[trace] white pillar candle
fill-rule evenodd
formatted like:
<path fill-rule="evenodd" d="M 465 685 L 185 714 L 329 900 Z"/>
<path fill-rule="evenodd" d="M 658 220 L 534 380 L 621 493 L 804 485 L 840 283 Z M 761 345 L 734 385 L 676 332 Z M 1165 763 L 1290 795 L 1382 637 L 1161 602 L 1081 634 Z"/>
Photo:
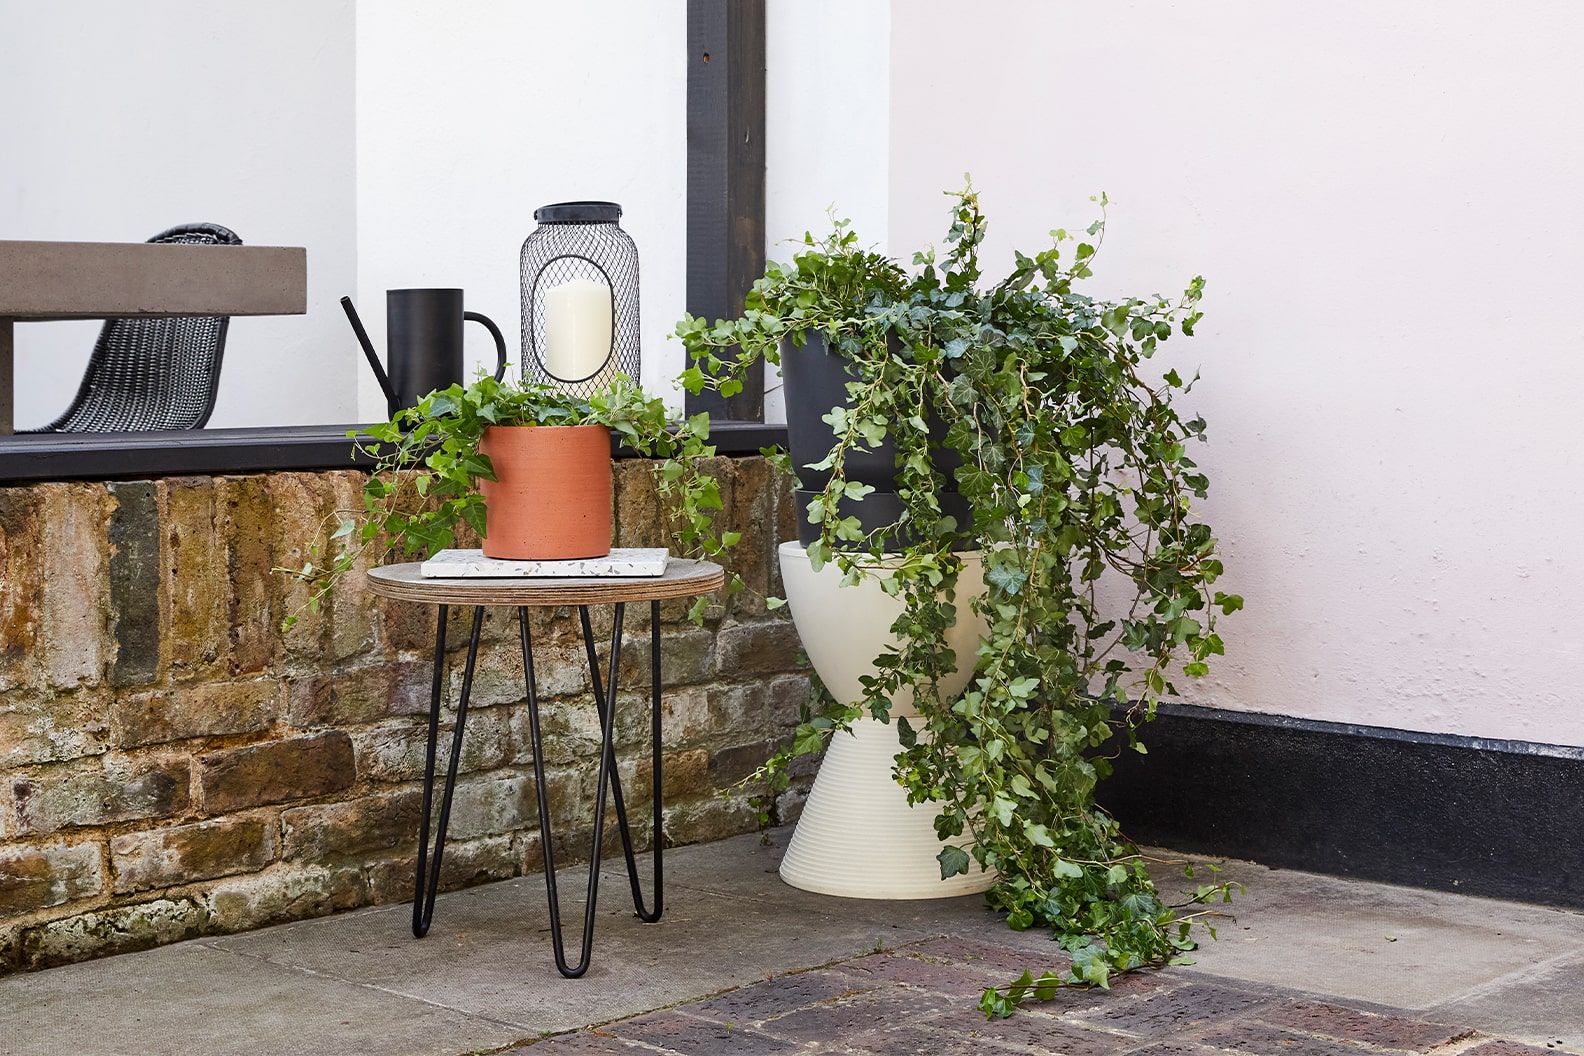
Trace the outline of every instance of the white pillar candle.
<path fill-rule="evenodd" d="M 600 370 L 610 354 L 612 337 L 612 293 L 607 283 L 586 279 L 576 279 L 551 287 L 545 295 L 545 347 L 543 351 L 543 364 L 553 377 L 571 381 L 588 378 Z"/>

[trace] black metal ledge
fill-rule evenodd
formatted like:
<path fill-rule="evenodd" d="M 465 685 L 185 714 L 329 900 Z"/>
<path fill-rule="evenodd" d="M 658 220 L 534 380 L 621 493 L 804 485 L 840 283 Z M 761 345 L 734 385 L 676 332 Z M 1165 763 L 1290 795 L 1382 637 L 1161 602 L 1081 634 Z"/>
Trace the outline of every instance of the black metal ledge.
<path fill-rule="evenodd" d="M 85 479 L 110 480 L 169 476 L 227 474 L 355 468 L 368 462 L 357 457 L 348 433 L 361 427 L 348 424 L 130 433 L 47 434 L 0 437 L 0 484 Z M 785 444 L 785 426 L 721 421 L 712 428 L 712 439 L 721 455 L 750 455 L 763 447 Z M 618 456 L 631 457 L 632 453 L 617 449 Z"/>

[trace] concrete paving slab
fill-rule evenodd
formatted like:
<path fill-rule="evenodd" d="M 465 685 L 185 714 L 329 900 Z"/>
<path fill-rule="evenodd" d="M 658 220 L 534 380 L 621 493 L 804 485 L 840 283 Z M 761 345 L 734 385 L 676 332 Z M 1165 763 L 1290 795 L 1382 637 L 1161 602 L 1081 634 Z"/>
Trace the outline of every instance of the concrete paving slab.
<path fill-rule="evenodd" d="M 1220 975 L 1408 1009 L 1428 1009 L 1511 974 L 1571 953 L 1584 953 L 1584 913 L 1270 868 L 1246 862 L 1228 862 L 1221 876 L 1245 883 L 1245 894 L 1227 908 L 1236 917 L 1218 924 L 1219 941 L 1205 942 L 1195 956 L 1200 969 Z"/>
<path fill-rule="evenodd" d="M 1502 978 L 1434 1008 L 1435 1015 L 1457 1022 L 1464 1022 L 1493 1034 L 1525 1036 L 1561 1047 L 1584 1049 L 1584 956 L 1569 956 Z"/>
<path fill-rule="evenodd" d="M 673 854 L 663 920 L 646 926 L 633 915 L 625 874 L 619 868 L 603 870 L 592 966 L 582 980 L 562 980 L 553 967 L 543 880 L 537 875 L 459 892 L 439 898 L 431 931 L 422 941 L 411 937 L 408 907 L 386 907 L 210 940 L 215 948 L 336 979 L 369 986 L 518 1026 L 524 1036 L 606 1021 L 782 973 L 939 935 L 956 925 L 994 922 L 979 897 L 904 904 L 825 898 L 791 890 L 763 871 L 776 853 L 748 837 Z M 568 869 L 560 883 L 569 957 L 575 960 L 584 902 L 567 897 L 584 889 L 586 870 Z M 714 891 L 691 886 L 706 881 Z"/>
<path fill-rule="evenodd" d="M 305 1053 L 356 1053 L 372 1056 L 443 1056 L 473 1049 L 492 1049 L 522 1037 L 517 1027 L 415 1001 L 374 989 L 294 971 L 193 943 L 185 943 L 152 951 L 0 979 L 0 1052 L 8 1056 L 141 1056 L 178 1052 L 188 1056 L 300 1056 Z"/>

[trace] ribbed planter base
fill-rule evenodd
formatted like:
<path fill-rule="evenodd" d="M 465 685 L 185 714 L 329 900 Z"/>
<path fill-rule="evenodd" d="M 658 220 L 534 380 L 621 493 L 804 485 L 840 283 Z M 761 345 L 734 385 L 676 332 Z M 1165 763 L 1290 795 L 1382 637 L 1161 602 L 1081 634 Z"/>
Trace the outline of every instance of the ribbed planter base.
<path fill-rule="evenodd" d="M 908 805 L 906 793 L 892 778 L 893 758 L 901 751 L 896 725 L 865 719 L 855 724 L 852 733 L 834 735 L 779 870 L 782 879 L 793 887 L 825 894 L 872 899 L 918 899 L 948 897 L 984 891 L 995 879 L 972 865 L 970 872 L 941 881 L 937 858 L 942 846 L 932 825 L 939 809 L 933 804 Z M 814 573 L 803 546 L 789 541 L 778 550 L 790 610 L 811 662 L 829 691 L 840 700 L 855 701 L 862 697 L 860 678 L 872 671 L 872 660 L 895 639 L 889 630 L 901 611 L 901 600 L 885 594 L 876 580 L 868 577 L 846 587 L 834 562 Z M 958 661 L 958 672 L 942 687 L 949 693 L 960 692 L 971 672 L 984 621 L 970 611 L 967 600 L 984 591 L 982 567 L 976 553 L 966 553 L 957 593 L 958 620 L 947 636 Z M 918 716 L 910 701 L 893 701 L 892 716 Z"/>
<path fill-rule="evenodd" d="M 932 826 L 939 809 L 933 804 L 909 805 L 905 791 L 892 778 L 893 759 L 901 750 L 895 725 L 865 719 L 855 724 L 851 734 L 835 734 L 780 866 L 780 878 L 793 887 L 822 894 L 871 899 L 929 899 L 983 892 L 994 880 L 974 863 L 968 873 L 941 880 L 937 856 L 943 846 Z M 972 844 L 964 838 L 953 842 L 967 850 Z"/>

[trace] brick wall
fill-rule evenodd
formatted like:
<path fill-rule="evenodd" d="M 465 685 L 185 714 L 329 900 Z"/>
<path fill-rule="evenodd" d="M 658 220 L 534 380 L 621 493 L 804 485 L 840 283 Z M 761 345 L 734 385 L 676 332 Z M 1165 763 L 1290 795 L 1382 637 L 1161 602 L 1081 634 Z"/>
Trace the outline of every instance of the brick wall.
<path fill-rule="evenodd" d="M 354 507 L 362 475 L 349 471 L 0 488 L 0 972 L 47 965 L 411 897 L 435 610 L 376 598 L 350 579 L 323 612 L 280 634 L 281 616 L 300 607 L 305 592 L 271 568 L 298 565 L 334 510 Z M 809 691 L 791 623 L 763 606 L 763 593 L 778 593 L 773 544 L 794 534 L 787 486 L 763 458 L 716 459 L 729 525 L 745 533 L 734 560 L 751 590 L 716 603 L 703 630 L 685 622 L 681 603 L 664 606 L 666 838 L 669 846 L 752 830 L 756 815 L 742 794 L 719 794 L 759 763 L 794 724 Z M 520 661 L 510 609 L 487 616 L 444 866 L 446 886 L 457 887 L 541 868 Z M 598 732 L 580 640 L 566 610 L 537 610 L 534 631 L 554 816 L 571 856 L 590 839 Z M 648 605 L 629 610 L 619 717 L 621 773 L 635 798 L 646 788 Z M 664 545 L 649 463 L 625 460 L 615 467 L 619 544 Z M 456 694 L 468 619 L 452 619 L 448 700 Z"/>

